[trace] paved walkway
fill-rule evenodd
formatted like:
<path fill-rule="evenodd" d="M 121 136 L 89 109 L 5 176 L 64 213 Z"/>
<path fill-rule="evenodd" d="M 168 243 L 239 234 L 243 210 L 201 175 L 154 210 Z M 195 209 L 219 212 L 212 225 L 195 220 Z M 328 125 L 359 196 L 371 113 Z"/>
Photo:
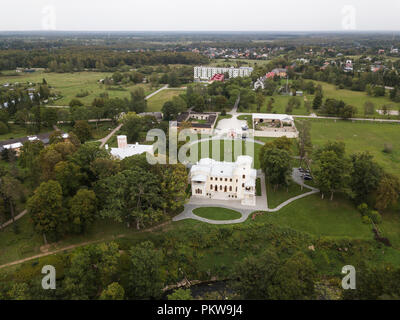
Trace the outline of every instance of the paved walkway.
<path fill-rule="evenodd" d="M 241 223 L 247 220 L 250 214 L 254 213 L 255 211 L 276 212 L 293 202 L 302 198 L 318 193 L 319 190 L 305 184 L 298 169 L 293 169 L 292 178 L 294 182 L 310 190 L 309 192 L 293 197 L 285 201 L 275 208 L 269 208 L 266 191 L 265 176 L 258 169 L 258 173 L 257 177 L 261 179 L 262 196 L 256 197 L 256 206 L 245 206 L 241 205 L 240 201 L 213 200 L 204 198 L 199 198 L 191 197 L 190 201 L 184 206 L 184 211 L 180 214 L 174 217 L 172 221 L 178 221 L 188 219 L 193 219 L 207 223 L 220 225 Z M 233 210 L 242 214 L 241 218 L 233 220 L 211 220 L 200 217 L 194 214 L 192 210 L 202 207 L 219 207 Z"/>
<path fill-rule="evenodd" d="M 19 220 L 21 218 L 26 215 L 27 211 L 26 209 L 25 209 L 16 216 L 14 218 L 15 221 Z M 0 230 L 4 228 L 13 223 L 13 221 L 14 220 L 10 219 L 1 226 Z"/>
<path fill-rule="evenodd" d="M 110 134 L 109 134 L 104 138 L 103 138 L 97 141 L 101 142 L 100 148 L 103 148 L 104 146 L 107 142 L 114 134 L 120 130 L 123 125 L 123 124 L 118 125 Z"/>
<path fill-rule="evenodd" d="M 146 100 L 150 99 L 152 97 L 162 91 L 168 88 L 168 84 L 166 85 L 152 93 L 145 97 Z"/>

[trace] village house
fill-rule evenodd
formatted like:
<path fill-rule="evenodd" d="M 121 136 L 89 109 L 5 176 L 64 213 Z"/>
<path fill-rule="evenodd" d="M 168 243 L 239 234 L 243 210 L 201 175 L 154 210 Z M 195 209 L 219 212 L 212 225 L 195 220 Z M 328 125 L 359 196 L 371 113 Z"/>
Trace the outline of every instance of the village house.
<path fill-rule="evenodd" d="M 177 121 L 171 121 L 170 126 L 172 128 L 178 129 L 184 127 L 190 129 L 194 132 L 197 133 L 207 134 L 211 134 L 213 130 L 218 117 L 217 113 L 211 112 L 207 112 L 203 113 L 190 111 L 188 112 L 184 112 L 178 115 Z"/>
<path fill-rule="evenodd" d="M 242 205 L 253 206 L 256 204 L 256 178 L 257 174 L 256 170 L 252 168 L 253 158 L 249 156 L 238 156 L 236 162 L 222 162 L 207 158 L 201 159 L 197 164 L 192 166 L 190 173 L 191 184 L 192 188 L 192 196 L 206 199 L 229 200 L 240 200 Z"/>
<path fill-rule="evenodd" d="M 133 144 L 128 144 L 127 141 L 127 136 L 123 135 L 119 135 L 118 137 L 117 135 L 118 147 L 116 148 L 111 148 L 110 152 L 113 157 L 122 160 L 125 158 L 140 154 L 147 152 L 151 154 L 154 154 L 153 145 L 140 145 L 139 143 Z M 106 149 L 108 149 L 108 145 L 106 145 Z"/>

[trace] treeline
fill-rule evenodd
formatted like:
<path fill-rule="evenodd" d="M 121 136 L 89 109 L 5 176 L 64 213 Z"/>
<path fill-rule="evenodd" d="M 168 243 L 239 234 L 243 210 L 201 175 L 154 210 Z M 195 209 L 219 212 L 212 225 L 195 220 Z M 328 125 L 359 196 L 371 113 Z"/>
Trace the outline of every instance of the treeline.
<path fill-rule="evenodd" d="M 27 68 L 45 68 L 52 72 L 70 72 L 88 70 L 107 71 L 115 71 L 124 66 L 139 67 L 149 65 L 153 65 L 184 64 L 188 65 L 201 64 L 208 64 L 208 58 L 202 55 L 190 52 L 134 52 L 107 50 L 92 48 L 80 48 L 74 48 L 54 50 L 32 50 L 28 51 L 22 50 L 6 50 L 0 51 L 0 70 L 12 70 L 18 67 Z"/>

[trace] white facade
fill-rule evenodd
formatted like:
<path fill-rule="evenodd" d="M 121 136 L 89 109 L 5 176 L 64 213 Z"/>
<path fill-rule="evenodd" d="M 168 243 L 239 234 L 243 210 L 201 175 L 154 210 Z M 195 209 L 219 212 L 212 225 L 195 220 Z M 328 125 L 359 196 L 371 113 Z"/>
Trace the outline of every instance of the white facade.
<path fill-rule="evenodd" d="M 123 135 L 119 136 L 117 136 L 118 146 L 118 148 L 111 148 L 111 155 L 121 160 L 125 158 L 133 156 L 138 154 L 142 154 L 146 152 L 153 154 L 154 150 L 153 149 L 153 145 L 141 145 L 137 143 L 135 144 L 128 144 L 127 141 L 127 137 Z"/>
<path fill-rule="evenodd" d="M 228 73 L 230 78 L 243 77 L 250 76 L 254 68 L 250 67 L 244 67 L 236 68 L 232 67 L 228 68 L 218 67 L 212 67 L 196 66 L 198 67 L 194 67 L 194 79 L 197 80 L 209 80 L 216 74 L 221 74 Z"/>
<path fill-rule="evenodd" d="M 241 205 L 256 206 L 256 178 L 257 174 L 256 170 L 252 168 L 253 158 L 249 156 L 238 156 L 236 162 L 222 162 L 207 158 L 202 159 L 195 165 L 191 167 L 190 175 L 192 190 L 192 196 L 196 197 L 223 200 L 241 200 Z"/>

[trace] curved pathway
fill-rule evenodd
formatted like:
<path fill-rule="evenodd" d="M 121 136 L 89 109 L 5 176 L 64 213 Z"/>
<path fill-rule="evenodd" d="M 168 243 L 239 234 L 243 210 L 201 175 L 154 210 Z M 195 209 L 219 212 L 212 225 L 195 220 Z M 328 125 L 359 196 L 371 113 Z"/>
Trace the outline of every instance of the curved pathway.
<path fill-rule="evenodd" d="M 257 175 L 261 178 L 262 196 L 257 197 L 256 206 L 253 207 L 240 205 L 240 201 L 230 201 L 228 206 L 226 200 L 214 200 L 198 198 L 192 198 L 184 207 L 184 211 L 180 214 L 174 217 L 172 221 L 178 221 L 188 219 L 192 219 L 207 223 L 220 225 L 241 223 L 247 220 L 250 214 L 254 213 L 255 211 L 276 212 L 280 210 L 284 207 L 295 201 L 319 192 L 319 189 L 306 185 L 301 177 L 301 173 L 297 169 L 293 169 L 292 176 L 293 181 L 303 187 L 312 190 L 308 192 L 298 195 L 287 200 L 282 203 L 275 208 L 269 208 L 268 205 L 266 190 L 264 175 Z M 234 220 L 212 220 L 203 218 L 198 216 L 193 213 L 193 210 L 202 207 L 220 207 L 233 210 L 241 213 L 242 217 Z"/>

